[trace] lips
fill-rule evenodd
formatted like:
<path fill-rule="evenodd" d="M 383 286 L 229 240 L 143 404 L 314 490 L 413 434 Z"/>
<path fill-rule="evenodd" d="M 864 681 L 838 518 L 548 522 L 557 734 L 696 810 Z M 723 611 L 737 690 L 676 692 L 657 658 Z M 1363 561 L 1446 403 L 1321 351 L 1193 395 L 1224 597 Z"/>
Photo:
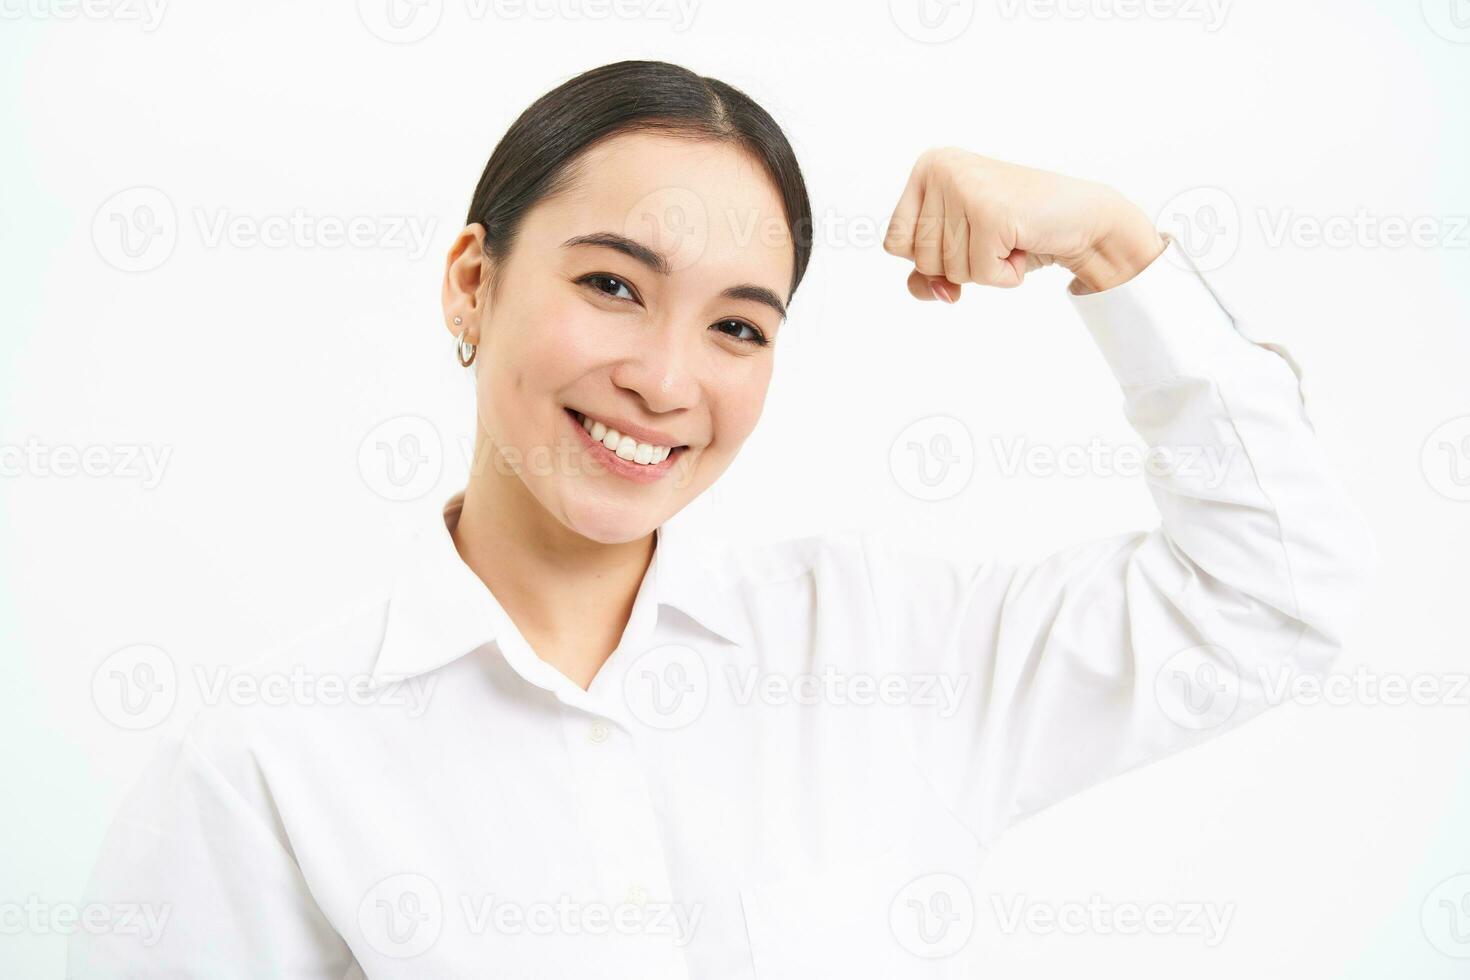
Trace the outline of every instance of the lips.
<path fill-rule="evenodd" d="M 656 442 L 646 442 L 625 434 L 600 420 L 590 418 L 569 407 L 564 411 L 577 437 L 598 462 L 604 470 L 637 483 L 648 483 L 658 480 L 672 468 L 674 464 L 689 447 L 685 445 L 667 445 Z M 639 429 L 640 434 L 653 435 L 652 430 Z M 601 428 L 601 436 L 595 439 L 593 433 Z M 616 439 L 611 449 L 607 443 Z M 648 462 L 639 462 L 640 457 L 646 458 Z"/>
<path fill-rule="evenodd" d="M 574 410 L 570 410 L 577 421 L 595 442 L 599 442 L 608 450 L 624 460 L 633 462 L 638 465 L 648 465 L 663 462 L 675 447 L 659 443 L 642 441 L 620 431 L 612 425 L 585 415 Z"/>

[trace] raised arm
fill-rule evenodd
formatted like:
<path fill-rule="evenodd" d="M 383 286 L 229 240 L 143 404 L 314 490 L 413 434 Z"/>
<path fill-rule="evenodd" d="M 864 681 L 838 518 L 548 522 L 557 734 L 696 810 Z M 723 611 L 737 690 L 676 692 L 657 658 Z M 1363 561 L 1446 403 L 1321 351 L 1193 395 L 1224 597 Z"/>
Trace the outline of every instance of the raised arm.
<path fill-rule="evenodd" d="M 931 278 L 1016 286 L 1027 270 L 1055 262 L 1075 271 L 1071 300 L 1122 387 L 1126 417 L 1161 462 L 1143 476 L 1160 513 L 1158 528 L 1089 542 L 1028 565 L 958 564 L 919 556 L 875 536 L 865 541 L 879 623 L 895 662 L 954 675 L 966 681 L 958 712 L 947 718 L 915 715 L 918 761 L 957 812 L 987 841 L 1017 819 L 1087 786 L 1232 727 L 1275 701 L 1285 678 L 1327 669 L 1343 642 L 1374 560 L 1371 538 L 1332 475 L 1305 414 L 1296 367 L 1282 351 L 1248 340 L 1176 243 L 1159 237 L 1144 215 L 1103 187 L 943 150 L 922 161 L 895 215 L 895 226 L 957 226 L 952 206 L 969 216 L 968 267 L 950 259 L 961 250 L 946 233 L 939 253 L 898 231 L 888 249 L 917 262 L 909 287 L 919 296 Z"/>

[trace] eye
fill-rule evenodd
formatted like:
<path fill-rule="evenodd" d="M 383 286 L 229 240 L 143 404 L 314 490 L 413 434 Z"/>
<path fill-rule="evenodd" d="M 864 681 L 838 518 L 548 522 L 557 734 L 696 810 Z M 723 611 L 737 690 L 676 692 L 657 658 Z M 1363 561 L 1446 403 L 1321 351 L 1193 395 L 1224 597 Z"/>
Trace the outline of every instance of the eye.
<path fill-rule="evenodd" d="M 758 346 L 767 346 L 768 340 L 760 329 L 745 321 L 737 319 L 726 319 L 711 325 L 711 329 L 715 329 L 728 335 L 741 342 L 754 344 Z"/>
<path fill-rule="evenodd" d="M 588 286 L 610 298 L 637 301 L 637 297 L 633 292 L 631 287 L 621 278 L 607 274 L 593 273 L 578 279 L 578 283 Z M 619 290 L 626 292 L 627 296 L 619 295 Z"/>

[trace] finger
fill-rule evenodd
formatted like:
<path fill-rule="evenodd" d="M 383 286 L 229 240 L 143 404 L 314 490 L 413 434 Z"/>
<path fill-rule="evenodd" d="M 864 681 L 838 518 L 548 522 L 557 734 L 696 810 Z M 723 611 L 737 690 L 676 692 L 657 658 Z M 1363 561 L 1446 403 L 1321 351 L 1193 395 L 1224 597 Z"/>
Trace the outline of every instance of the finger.
<path fill-rule="evenodd" d="M 955 216 L 945 222 L 942 256 L 944 278 L 950 283 L 956 285 L 971 281 L 969 258 L 970 229 L 967 216 L 963 208 L 955 208 L 949 212 Z"/>
<path fill-rule="evenodd" d="M 932 301 L 936 299 L 929 284 L 929 278 L 915 269 L 908 274 L 906 286 L 911 295 L 922 301 Z"/>
<path fill-rule="evenodd" d="M 1027 266 L 1027 253 L 1019 250 L 1013 250 L 1003 257 L 996 260 L 993 269 L 992 278 L 989 284 L 1001 288 L 1013 288 L 1022 284 Z"/>
<path fill-rule="evenodd" d="M 992 286 L 1007 288 L 1018 285 L 1020 281 L 1016 269 L 1008 260 L 1012 250 L 1009 245 L 995 233 L 993 225 L 972 220 L 970 242 L 970 269 L 973 281 Z"/>
<path fill-rule="evenodd" d="M 899 257 L 912 259 L 914 231 L 922 200 L 923 164 L 915 164 L 890 220 L 883 244 L 884 250 Z"/>
<path fill-rule="evenodd" d="M 944 277 L 932 277 L 928 280 L 932 290 L 940 300 L 953 304 L 958 301 L 961 291 L 961 285 Z"/>
<path fill-rule="evenodd" d="M 1020 285 L 1024 279 L 1025 275 L 1039 264 L 1032 257 L 1029 253 L 1021 249 L 1013 249 L 1006 259 L 1013 271 L 1015 285 Z"/>
<path fill-rule="evenodd" d="M 933 301 L 937 298 L 929 285 L 930 279 L 915 269 L 909 273 L 906 285 L 911 295 L 922 301 Z"/>
<path fill-rule="evenodd" d="M 913 260 L 917 269 L 929 277 L 944 275 L 943 253 L 945 212 L 943 196 L 938 188 L 926 187 L 916 224 L 913 242 Z"/>
<path fill-rule="evenodd" d="M 926 276 L 915 269 L 910 274 L 907 281 L 907 289 L 914 297 L 923 301 L 933 301 L 942 298 L 934 293 L 936 288 L 946 291 L 949 295 L 949 302 L 958 301 L 961 286 L 948 281 L 943 277 L 934 277 Z"/>

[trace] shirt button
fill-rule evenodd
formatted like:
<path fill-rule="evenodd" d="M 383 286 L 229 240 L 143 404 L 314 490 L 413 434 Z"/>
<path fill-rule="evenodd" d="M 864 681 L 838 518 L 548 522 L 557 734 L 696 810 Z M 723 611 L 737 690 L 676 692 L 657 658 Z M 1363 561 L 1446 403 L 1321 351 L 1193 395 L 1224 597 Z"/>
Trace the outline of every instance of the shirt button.
<path fill-rule="evenodd" d="M 589 727 L 587 735 L 589 741 L 595 744 L 602 744 L 608 740 L 610 733 L 609 727 L 604 721 L 595 721 Z"/>

